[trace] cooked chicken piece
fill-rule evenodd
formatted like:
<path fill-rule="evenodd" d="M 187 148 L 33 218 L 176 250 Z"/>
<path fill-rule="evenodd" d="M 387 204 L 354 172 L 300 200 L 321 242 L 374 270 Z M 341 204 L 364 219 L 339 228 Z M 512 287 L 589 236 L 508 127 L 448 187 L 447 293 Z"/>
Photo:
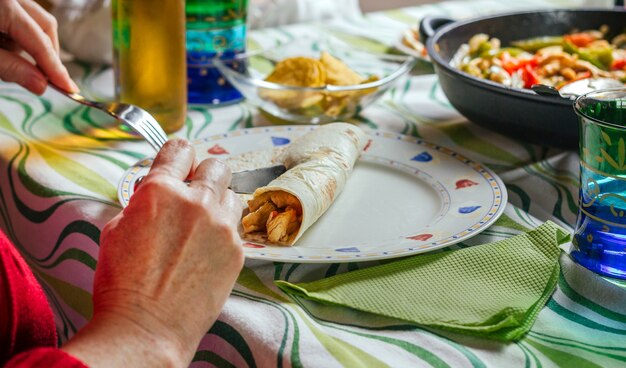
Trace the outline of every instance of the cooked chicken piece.
<path fill-rule="evenodd" d="M 489 79 L 496 82 L 506 85 L 510 85 L 511 83 L 511 78 L 510 76 L 503 68 L 495 66 L 491 66 L 489 69 L 490 74 L 489 75 Z"/>
<path fill-rule="evenodd" d="M 279 213 L 276 211 L 272 212 L 266 224 L 267 230 L 268 240 L 275 243 L 283 242 L 287 242 L 294 231 L 299 226 L 296 211 L 292 208 L 288 208 L 285 212 Z"/>
<path fill-rule="evenodd" d="M 482 71 L 487 71 L 491 65 L 491 60 L 489 59 L 483 58 L 479 58 L 480 60 L 477 65 Z"/>
<path fill-rule="evenodd" d="M 473 53 L 477 52 L 480 46 L 484 43 L 489 41 L 489 35 L 480 33 L 475 35 L 470 39 L 468 43 L 470 48 L 469 52 L 473 54 Z"/>
<path fill-rule="evenodd" d="M 301 212 L 301 205 L 298 199 L 293 195 L 289 193 L 282 191 L 274 191 L 276 192 L 271 192 L 270 197 L 271 201 L 279 208 L 292 207 L 300 214 Z"/>
<path fill-rule="evenodd" d="M 271 192 L 266 192 L 262 194 L 254 197 L 247 202 L 250 212 L 254 212 L 264 204 L 269 201 L 269 199 Z"/>
<path fill-rule="evenodd" d="M 540 64 L 541 64 L 541 60 L 546 57 L 554 55 L 562 55 L 563 53 L 563 47 L 558 45 L 552 45 L 554 46 L 549 46 L 539 49 L 536 53 L 536 57 L 537 55 Z"/>
<path fill-rule="evenodd" d="M 296 234 L 301 224 L 302 207 L 298 199 L 291 194 L 283 191 L 266 192 L 248 201 L 248 205 L 250 213 L 243 218 L 241 223 L 243 227 L 244 233 L 266 232 L 270 242 L 277 243 L 281 243 L 288 242 L 291 236 Z"/>
<path fill-rule="evenodd" d="M 563 68 L 560 72 L 560 74 L 568 80 L 571 80 L 576 78 L 577 74 L 572 68 L 566 67 L 567 68 Z"/>
<path fill-rule="evenodd" d="M 264 231 L 267 222 L 272 212 L 277 210 L 277 207 L 271 202 L 266 202 L 252 212 L 245 216 L 242 220 L 242 224 L 244 233 L 250 233 L 258 231 Z"/>
<path fill-rule="evenodd" d="M 612 77 L 611 73 L 600 69 L 587 61 L 581 60 L 577 60 L 573 68 L 578 73 L 587 71 L 591 72 L 593 78 L 598 77 Z"/>
<path fill-rule="evenodd" d="M 565 53 L 561 52 L 561 54 L 546 54 L 545 56 L 541 56 L 538 61 L 538 65 L 543 65 L 550 64 L 556 62 L 560 63 L 563 67 L 571 66 L 574 64 L 577 58 L 575 56 L 571 56 Z"/>
<path fill-rule="evenodd" d="M 539 70 L 540 74 L 545 77 L 550 77 L 556 74 L 560 71 L 561 67 L 561 64 L 557 61 L 558 62 L 553 62 L 546 64 L 540 69 Z"/>

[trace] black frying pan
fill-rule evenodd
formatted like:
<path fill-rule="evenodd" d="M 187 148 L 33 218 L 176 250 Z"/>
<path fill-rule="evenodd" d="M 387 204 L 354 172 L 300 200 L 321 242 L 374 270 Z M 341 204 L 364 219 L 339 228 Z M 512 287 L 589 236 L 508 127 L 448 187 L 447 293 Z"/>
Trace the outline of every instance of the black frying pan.
<path fill-rule="evenodd" d="M 420 25 L 420 35 L 426 43 L 428 53 L 432 60 L 443 90 L 452 105 L 462 114 L 473 122 L 512 137 L 534 143 L 568 149 L 576 149 L 578 145 L 578 122 L 572 106 L 572 101 L 546 96 L 540 96 L 531 90 L 506 87 L 500 84 L 471 76 L 449 65 L 449 62 L 462 43 L 467 43 L 473 34 L 484 33 L 501 40 L 503 46 L 508 45 L 511 41 L 547 35 L 560 35 L 575 30 L 597 29 L 604 24 L 609 25 L 610 37 L 623 31 L 626 26 L 626 10 L 578 10 L 561 10 L 529 11 L 503 14 L 456 22 L 448 19 L 427 17 L 423 19 Z"/>

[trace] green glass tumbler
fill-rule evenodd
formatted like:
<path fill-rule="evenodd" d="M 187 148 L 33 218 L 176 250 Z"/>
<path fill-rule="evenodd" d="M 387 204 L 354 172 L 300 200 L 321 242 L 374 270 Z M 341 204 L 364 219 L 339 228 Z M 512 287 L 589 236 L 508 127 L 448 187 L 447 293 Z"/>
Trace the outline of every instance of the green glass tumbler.
<path fill-rule="evenodd" d="M 590 92 L 577 98 L 574 107 L 579 120 L 580 138 L 579 148 L 580 162 L 579 203 L 577 220 L 573 239 L 574 247 L 571 255 L 578 263 L 595 272 L 605 276 L 626 279 L 626 88 Z"/>
<path fill-rule="evenodd" d="M 213 64 L 212 59 L 218 57 L 226 61 L 229 66 L 240 72 L 245 72 L 245 65 L 237 60 L 237 56 L 245 53 L 246 41 L 246 24 L 248 4 L 248 0 L 186 0 L 185 4 L 186 14 L 186 40 L 187 60 L 188 102 L 194 103 L 220 105 L 234 103 L 243 99 L 241 93 L 226 80 Z"/>

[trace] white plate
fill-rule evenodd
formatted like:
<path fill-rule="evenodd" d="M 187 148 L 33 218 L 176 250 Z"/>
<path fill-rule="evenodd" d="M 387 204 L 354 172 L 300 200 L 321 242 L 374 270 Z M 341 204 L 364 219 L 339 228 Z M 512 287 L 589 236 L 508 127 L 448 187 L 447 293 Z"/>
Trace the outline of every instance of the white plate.
<path fill-rule="evenodd" d="M 424 60 L 424 61 L 431 62 L 429 56 L 425 53 L 426 47 L 421 41 L 414 39 L 412 35 L 413 29 L 407 29 L 397 41 L 394 46 L 401 51 L 406 54 L 413 57 Z M 412 47 L 405 44 L 404 42 L 407 38 L 416 45 L 416 47 Z"/>
<path fill-rule="evenodd" d="M 344 190 L 329 209 L 304 235 L 293 247 L 281 247 L 245 242 L 246 257 L 276 261 L 307 263 L 319 263 L 365 261 L 407 256 L 439 249 L 467 239 L 485 229 L 501 215 L 507 202 L 507 196 L 504 184 L 491 170 L 446 148 L 401 134 L 371 131 L 369 143 L 357 164 Z M 231 160 L 244 153 L 255 151 L 267 152 L 290 143 L 292 139 L 316 128 L 311 126 L 285 126 L 281 127 L 244 129 L 210 137 L 194 142 L 200 158 L 209 156 Z M 127 205 L 137 179 L 148 172 L 152 159 L 143 159 L 127 171 L 119 185 L 119 198 L 122 205 Z M 265 154 L 267 161 L 271 155 Z"/>

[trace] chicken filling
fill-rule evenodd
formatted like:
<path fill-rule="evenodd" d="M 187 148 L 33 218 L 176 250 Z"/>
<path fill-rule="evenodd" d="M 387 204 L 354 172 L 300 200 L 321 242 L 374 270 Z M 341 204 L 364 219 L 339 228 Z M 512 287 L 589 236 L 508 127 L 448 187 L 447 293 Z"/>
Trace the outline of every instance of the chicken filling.
<path fill-rule="evenodd" d="M 297 233 L 300 227 L 302 220 L 302 208 L 298 199 L 293 195 L 283 191 L 274 191 L 264 193 L 248 201 L 248 205 L 250 213 L 242 219 L 243 230 L 247 234 L 259 232 L 266 233 L 269 241 L 275 243 L 285 243 L 290 242 Z"/>

